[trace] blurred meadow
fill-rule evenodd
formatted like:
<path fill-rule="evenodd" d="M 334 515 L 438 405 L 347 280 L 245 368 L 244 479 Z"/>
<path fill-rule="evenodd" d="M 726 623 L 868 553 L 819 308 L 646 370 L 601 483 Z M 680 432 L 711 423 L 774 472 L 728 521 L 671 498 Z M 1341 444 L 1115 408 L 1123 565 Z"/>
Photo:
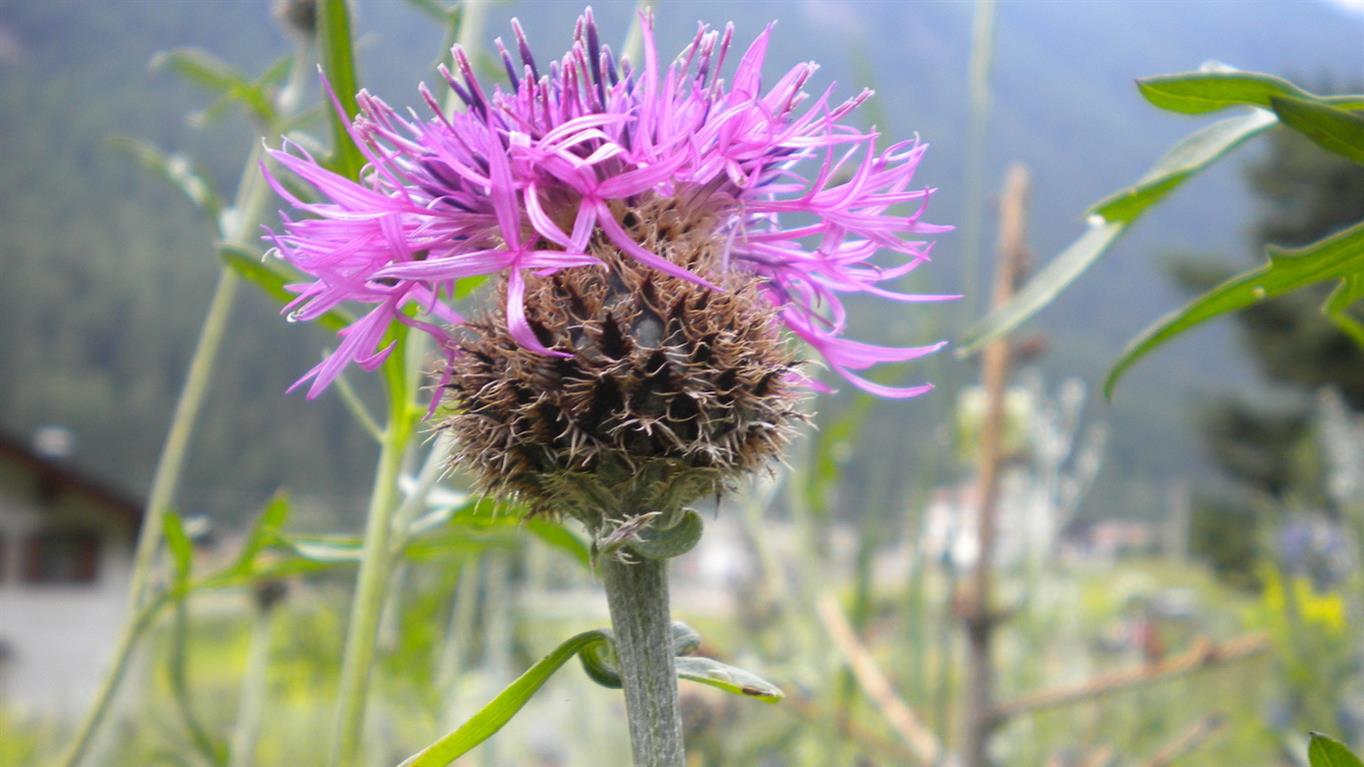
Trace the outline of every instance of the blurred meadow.
<path fill-rule="evenodd" d="M 782 462 L 700 509 L 707 534 L 671 565 L 672 614 L 701 633 L 700 654 L 753 672 L 785 693 L 772 705 L 685 680 L 680 689 L 688 765 L 909 765 L 1306 767 L 1310 731 L 1364 748 L 1364 341 L 1322 315 L 1323 286 L 1265 301 L 1174 340 L 1136 364 L 1108 398 L 1104 378 L 1126 344 L 1159 317 L 1264 260 L 1265 245 L 1306 246 L 1364 219 L 1364 165 L 1282 129 L 1259 135 L 1180 184 L 1048 306 L 982 353 L 963 354 L 986 315 L 1086 232 L 1089 206 L 1138 180 L 1173 145 L 1211 120 L 1157 110 L 1133 81 L 1218 64 L 1282 77 L 1315 94 L 1364 93 L 1364 6 L 1343 0 L 886 2 L 663 0 L 655 6 L 659 54 L 667 60 L 693 37 L 696 21 L 734 24 L 744 44 L 775 19 L 766 76 L 806 59 L 821 64 L 807 91 L 876 92 L 851 120 L 930 145 L 913 184 L 934 188 L 924 218 L 957 229 L 937 237 L 931 264 L 895 283 L 908 291 L 965 295 L 942 305 L 849 300 L 849 323 L 861 340 L 901 346 L 947 340 L 946 350 L 877 378 L 883 384 L 935 383 L 917 400 L 876 399 L 836 380 Z M 264 188 L 252 158 L 287 134 L 332 139 L 314 71 L 328 50 L 314 41 L 309 0 L 0 0 L 0 566 L 0 765 L 319 765 L 327 762 L 375 468 L 374 423 L 390 384 L 356 372 L 312 402 L 284 391 L 337 344 L 333 328 L 283 321 L 257 233 L 285 204 Z M 571 521 L 517 517 L 435 462 L 443 437 L 418 424 L 395 477 L 397 530 L 378 627 L 358 765 L 395 765 L 461 723 L 570 636 L 611 624 L 587 535 Z M 581 4 L 565 1 L 356 0 L 348 4 L 359 81 L 394 106 L 426 113 L 416 83 L 443 84 L 435 70 L 456 38 L 468 45 L 485 83 L 504 77 L 492 43 L 516 16 L 546 60 L 566 48 Z M 503 728 L 455 764 L 588 767 L 631 763 L 624 700 L 570 661 Z M 180 435 L 184 464 L 162 497 L 166 545 L 148 569 L 135 551 L 168 433 L 224 262 L 242 276 L 193 432 Z M 614 49 L 626 48 L 635 2 L 597 2 L 597 24 Z M 429 388 L 437 356 L 414 345 L 405 381 Z M 98 732 L 84 733 L 94 699 L 104 701 Z"/>

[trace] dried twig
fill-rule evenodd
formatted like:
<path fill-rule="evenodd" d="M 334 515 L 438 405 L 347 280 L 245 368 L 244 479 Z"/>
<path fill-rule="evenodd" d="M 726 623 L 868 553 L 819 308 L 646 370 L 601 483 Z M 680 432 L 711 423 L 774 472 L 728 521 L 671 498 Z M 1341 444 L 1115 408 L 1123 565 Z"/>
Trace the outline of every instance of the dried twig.
<path fill-rule="evenodd" d="M 943 750 L 935 736 L 902 698 L 894 691 L 886 677 L 858 637 L 832 594 L 825 593 L 818 601 L 816 608 L 822 624 L 840 651 L 846 658 L 857 682 L 877 706 L 885 719 L 921 762 L 932 765 L 938 762 Z"/>
<path fill-rule="evenodd" d="M 964 767 L 983 767 L 988 738 L 997 722 L 993 717 L 991 648 L 996 618 L 990 604 L 992 565 L 1001 468 L 1004 458 L 1002 445 L 1005 391 L 1011 367 L 1010 341 L 1002 337 L 986 346 L 983 355 L 982 384 L 986 394 L 987 408 L 979 446 L 977 483 L 978 523 L 978 556 L 964 617 L 968 642 L 967 673 L 963 745 Z M 1017 164 L 1009 168 L 1000 205 L 999 258 L 991 305 L 997 310 L 1011 299 L 1026 256 L 1026 212 L 1029 177 L 1025 167 Z"/>
<path fill-rule="evenodd" d="M 920 759 L 917 754 L 898 741 L 887 738 L 875 730 L 865 727 L 854 720 L 846 721 L 845 735 L 859 746 L 891 764 L 919 763 Z M 782 707 L 793 711 L 798 717 L 807 722 L 818 725 L 827 723 L 833 714 L 820 706 L 813 700 L 797 693 L 788 695 L 782 702 Z"/>
<path fill-rule="evenodd" d="M 1115 751 L 1111 745 L 1104 745 L 1090 753 L 1081 763 L 1081 767 L 1110 767 L 1114 762 L 1116 755 Z"/>
<path fill-rule="evenodd" d="M 1195 750 L 1220 730 L 1225 722 L 1223 715 L 1215 713 L 1204 717 L 1183 733 L 1163 747 L 1145 763 L 1143 767 L 1167 767 L 1177 759 Z"/>
<path fill-rule="evenodd" d="M 1077 684 L 1054 688 L 1028 694 L 997 707 L 994 712 L 997 720 L 1076 703 L 1249 658 L 1268 650 L 1271 644 L 1266 636 L 1257 633 L 1245 635 L 1218 644 L 1204 638 L 1196 640 L 1190 649 L 1179 655 L 1154 663 L 1101 675 Z"/>

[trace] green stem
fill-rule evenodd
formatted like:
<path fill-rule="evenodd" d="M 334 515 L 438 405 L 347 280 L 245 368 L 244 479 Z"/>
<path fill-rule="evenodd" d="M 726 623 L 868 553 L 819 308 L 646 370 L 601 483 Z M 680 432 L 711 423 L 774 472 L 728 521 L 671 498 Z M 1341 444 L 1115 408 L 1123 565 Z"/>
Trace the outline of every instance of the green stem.
<path fill-rule="evenodd" d="M 175 406 L 167 439 L 157 463 L 142 520 L 129 587 L 129 612 L 133 617 L 124 626 L 115 650 L 113 666 L 105 678 L 61 762 L 66 767 L 74 767 L 83 757 L 109 710 L 136 644 L 152 612 L 142 608 L 163 602 L 147 602 L 147 593 L 155 558 L 163 539 L 163 515 L 169 509 L 181 475 L 191 435 L 197 422 L 228 323 L 239 279 L 231 269 L 223 267 L 192 355 L 185 384 Z M 256 145 L 245 164 L 236 202 L 238 214 L 233 240 L 243 240 L 250 236 L 262 222 L 269 191 L 256 170 L 261 150 Z"/>
<path fill-rule="evenodd" d="M 127 670 L 136 643 L 162 608 L 169 602 L 168 595 L 163 594 L 139 609 L 132 620 L 127 621 L 122 630 L 110 671 L 104 678 L 80 727 L 59 762 L 62 767 L 74 767 L 84 758 L 98 730 L 98 725 L 107 714 L 115 692 Z"/>
<path fill-rule="evenodd" d="M 190 438 L 200 414 L 212 372 L 230 316 L 240 278 L 225 267 L 221 272 L 192 358 L 187 379 L 173 413 L 170 430 L 155 471 L 152 485 L 143 516 L 130 584 L 130 607 L 136 608 L 144 599 L 156 556 L 163 538 L 163 515 L 171 506 L 173 496 L 181 474 Z"/>
<path fill-rule="evenodd" d="M 675 667 L 665 561 L 644 559 L 628 564 L 606 556 L 599 565 L 606 591 L 620 666 L 635 767 L 684 767 L 685 763 Z"/>
<path fill-rule="evenodd" d="M 363 554 L 349 623 L 341 672 L 338 708 L 328 764 L 334 767 L 358 764 L 371 671 L 376 655 L 377 636 L 392 567 L 393 553 L 390 543 L 396 506 L 397 482 L 410 431 L 405 392 L 394 389 L 388 394 L 396 405 L 383 439 L 382 448 L 368 511 Z"/>
<path fill-rule="evenodd" d="M 230 767 L 249 767 L 256 763 L 256 749 L 264 713 L 268 689 L 268 674 L 274 611 L 273 606 L 257 604 L 253 612 L 253 625 L 238 709 L 230 746 Z"/>

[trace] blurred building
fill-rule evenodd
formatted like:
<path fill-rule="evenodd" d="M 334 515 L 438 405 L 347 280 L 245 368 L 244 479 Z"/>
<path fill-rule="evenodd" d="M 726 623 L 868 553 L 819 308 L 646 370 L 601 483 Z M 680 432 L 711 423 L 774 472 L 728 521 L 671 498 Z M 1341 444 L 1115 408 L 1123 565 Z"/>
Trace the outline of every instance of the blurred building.
<path fill-rule="evenodd" d="M 141 516 L 141 504 L 76 469 L 66 460 L 71 450 L 71 436 L 64 429 L 49 427 L 39 430 L 31 441 L 0 433 L 0 703 L 54 716 L 78 715 L 99 682 L 123 620 L 135 542 Z"/>
<path fill-rule="evenodd" d="M 1054 546 L 1059 524 L 1057 507 L 1035 482 L 1021 472 L 1009 472 L 1003 477 L 996 506 L 997 534 L 993 560 L 997 566 L 1010 567 L 1025 563 L 1029 557 L 1047 556 Z M 977 535 L 979 524 L 978 488 L 970 481 L 954 486 L 938 488 L 925 508 L 919 545 L 926 556 L 962 571 L 974 567 L 980 550 Z"/>

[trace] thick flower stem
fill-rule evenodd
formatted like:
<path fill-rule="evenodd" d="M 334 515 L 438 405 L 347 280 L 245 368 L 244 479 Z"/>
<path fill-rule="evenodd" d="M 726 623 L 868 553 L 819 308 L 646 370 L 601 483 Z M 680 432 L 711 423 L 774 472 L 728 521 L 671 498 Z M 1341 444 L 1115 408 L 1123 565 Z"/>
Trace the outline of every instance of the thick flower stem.
<path fill-rule="evenodd" d="M 396 501 L 397 482 L 409 431 L 400 419 L 395 419 L 386 430 L 368 511 L 362 558 L 359 571 L 357 590 L 353 600 L 340 676 L 340 691 L 329 765 L 338 767 L 359 764 L 370 678 L 375 659 L 378 630 L 392 568 L 392 548 L 390 544 Z M 391 397 L 403 397 L 400 392 L 392 392 Z"/>
<path fill-rule="evenodd" d="M 643 559 L 629 564 L 605 556 L 599 566 L 605 586 L 620 665 L 635 767 L 684 767 L 684 754 L 675 667 L 665 561 Z"/>

